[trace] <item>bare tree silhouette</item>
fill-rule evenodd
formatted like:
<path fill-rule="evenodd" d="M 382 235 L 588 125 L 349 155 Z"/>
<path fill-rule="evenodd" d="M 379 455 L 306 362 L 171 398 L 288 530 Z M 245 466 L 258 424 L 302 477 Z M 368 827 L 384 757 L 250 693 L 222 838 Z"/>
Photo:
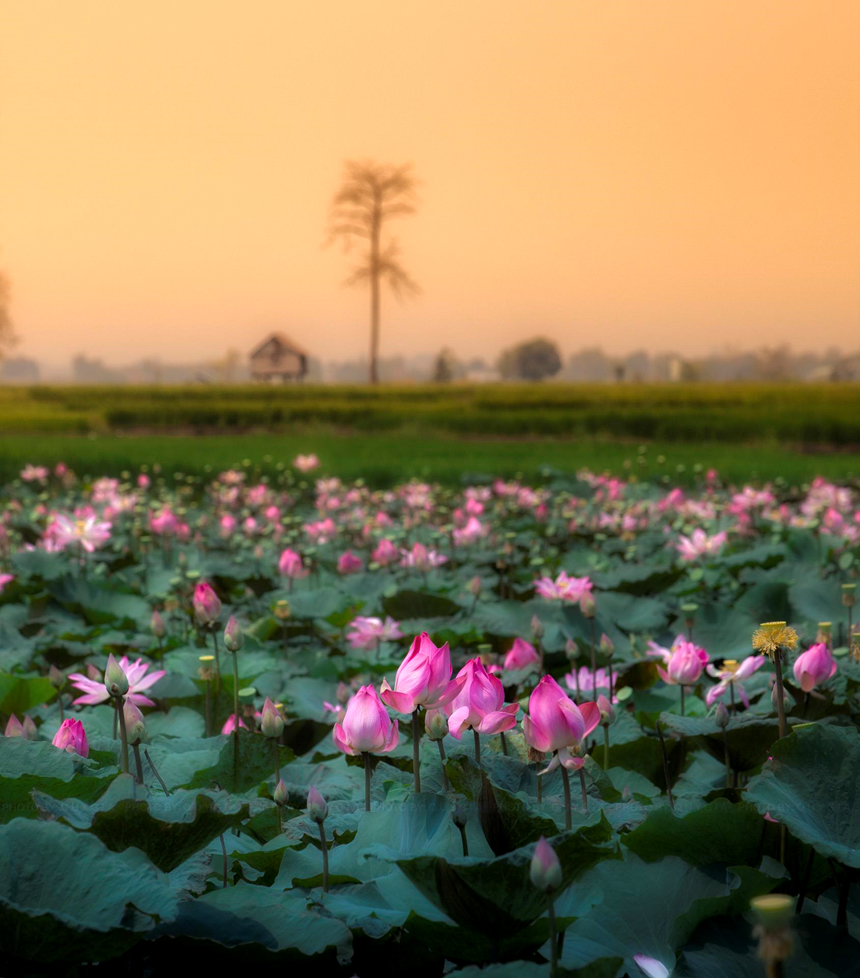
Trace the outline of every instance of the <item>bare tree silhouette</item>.
<path fill-rule="evenodd" d="M 343 240 L 345 251 L 349 251 L 357 238 L 368 243 L 360 263 L 343 284 L 354 287 L 369 281 L 371 296 L 371 325 L 369 379 L 371 384 L 379 383 L 377 364 L 379 345 L 381 283 L 385 280 L 398 299 L 419 293 L 420 289 L 401 264 L 399 244 L 395 238 L 382 242 L 384 224 L 393 217 L 415 214 L 417 181 L 412 173 L 411 164 L 396 167 L 368 161 L 358 162 L 346 161 L 343 184 L 334 197 L 330 208 L 328 245 L 337 238 Z"/>

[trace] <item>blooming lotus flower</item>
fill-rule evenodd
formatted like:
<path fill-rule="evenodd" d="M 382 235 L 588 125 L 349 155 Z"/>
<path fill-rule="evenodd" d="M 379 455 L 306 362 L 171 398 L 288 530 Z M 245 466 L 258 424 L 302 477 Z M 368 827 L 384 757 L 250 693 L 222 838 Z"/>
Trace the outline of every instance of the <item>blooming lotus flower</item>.
<path fill-rule="evenodd" d="M 346 638 L 352 648 L 366 651 L 374 649 L 383 641 L 392 641 L 402 638 L 404 634 L 400 631 L 399 623 L 389 616 L 383 621 L 377 617 L 368 617 L 358 616 L 350 623 Z"/>
<path fill-rule="evenodd" d="M 179 520 L 169 507 L 164 507 L 158 515 L 150 517 L 149 524 L 150 531 L 160 536 L 168 536 L 177 532 L 179 525 Z"/>
<path fill-rule="evenodd" d="M 830 679 L 837 672 L 837 664 L 825 643 L 818 643 L 813 645 L 805 652 L 798 656 L 793 666 L 794 676 L 803 691 L 808 693 L 818 685 Z"/>
<path fill-rule="evenodd" d="M 43 466 L 35 466 L 28 463 L 20 473 L 20 478 L 26 482 L 43 482 L 47 480 L 49 473 L 48 469 Z"/>
<path fill-rule="evenodd" d="M 534 581 L 535 590 L 538 595 L 550 600 L 560 600 L 573 603 L 580 602 L 585 595 L 591 595 L 593 584 L 588 576 L 580 578 L 571 578 L 562 570 L 554 581 L 547 576 Z"/>
<path fill-rule="evenodd" d="M 231 514 L 227 513 L 221 517 L 219 524 L 219 529 L 221 537 L 225 539 L 229 538 L 235 530 L 236 524 L 236 519 Z"/>
<path fill-rule="evenodd" d="M 63 514 L 58 514 L 45 532 L 61 549 L 74 544 L 79 544 L 84 551 L 91 553 L 103 545 L 110 539 L 112 524 L 106 521 L 101 521 L 95 516 L 74 520 Z"/>
<path fill-rule="evenodd" d="M 61 724 L 52 741 L 52 745 L 70 753 L 74 753 L 84 757 L 88 757 L 88 743 L 85 730 L 82 722 L 68 717 Z"/>
<path fill-rule="evenodd" d="M 708 664 L 706 668 L 709 675 L 720 680 L 717 684 L 709 688 L 706 694 L 706 702 L 709 707 L 724 695 L 725 691 L 731 688 L 737 691 L 745 706 L 749 707 L 749 699 L 744 689 L 743 682 L 759 669 L 766 662 L 766 655 L 748 656 L 739 664 L 734 660 L 724 660 L 721 667 Z"/>
<path fill-rule="evenodd" d="M 557 752 L 546 772 L 551 771 L 561 763 L 568 769 L 576 769 L 582 766 L 584 759 L 571 755 L 570 749 L 579 747 L 580 743 L 601 723 L 600 709 L 596 703 L 584 703 L 577 707 L 551 676 L 543 676 L 530 696 L 528 713 L 523 720 L 523 734 L 526 741 L 531 747 L 542 753 Z"/>
<path fill-rule="evenodd" d="M 463 731 L 470 727 L 479 733 L 495 734 L 516 726 L 517 703 L 504 705 L 504 690 L 502 684 L 496 677 L 489 674 L 480 659 L 476 657 L 465 664 L 455 678 L 465 677 L 465 682 L 456 697 L 443 707 L 449 718 L 449 732 L 457 739 L 461 739 Z"/>
<path fill-rule="evenodd" d="M 221 613 L 221 602 L 211 585 L 204 581 L 202 581 L 196 585 L 193 597 L 193 608 L 196 619 L 204 627 L 217 621 Z"/>
<path fill-rule="evenodd" d="M 376 563 L 382 566 L 386 566 L 397 560 L 400 556 L 400 552 L 396 546 L 387 538 L 382 538 L 372 553 L 372 560 Z"/>
<path fill-rule="evenodd" d="M 339 558 L 337 564 L 338 572 L 342 574 L 349 574 L 361 571 L 363 565 L 361 559 L 350 550 L 346 550 Z"/>
<path fill-rule="evenodd" d="M 316 543 L 321 545 L 328 542 L 337 534 L 337 527 L 330 517 L 320 521 L 309 523 L 304 525 L 304 529 L 307 535 Z"/>
<path fill-rule="evenodd" d="M 694 684 L 700 677 L 709 657 L 705 650 L 695 646 L 692 642 L 682 641 L 677 646 L 668 660 L 666 671 L 658 666 L 658 673 L 666 683 L 686 686 Z"/>
<path fill-rule="evenodd" d="M 534 664 L 539 664 L 540 658 L 534 646 L 530 643 L 518 637 L 514 641 L 512 648 L 506 655 L 503 662 L 503 668 L 506 670 L 518 670 Z"/>
<path fill-rule="evenodd" d="M 706 555 L 712 555 L 718 553 L 726 541 L 727 535 L 724 530 L 710 537 L 700 528 L 696 528 L 690 537 L 680 535 L 676 548 L 684 561 L 692 561 Z"/>
<path fill-rule="evenodd" d="M 455 528 L 453 532 L 454 541 L 457 546 L 472 543 L 481 538 L 487 532 L 487 528 L 478 520 L 476 516 L 471 516 L 463 527 Z"/>
<path fill-rule="evenodd" d="M 137 705 L 155 706 L 154 702 L 142 693 L 165 675 L 165 670 L 158 670 L 145 676 L 151 665 L 139 659 L 132 664 L 125 655 L 118 662 L 128 681 L 128 699 Z M 73 701 L 75 705 L 94 705 L 105 702 L 110 698 L 102 678 L 94 679 L 75 672 L 69 676 L 73 686 L 86 694 Z"/>
<path fill-rule="evenodd" d="M 299 453 L 293 461 L 293 466 L 303 473 L 307 473 L 319 467 L 320 463 L 316 454 L 303 455 Z"/>
<path fill-rule="evenodd" d="M 448 558 L 434 550 L 426 548 L 423 544 L 416 542 L 410 550 L 402 550 L 400 565 L 404 567 L 412 567 L 422 572 L 426 572 L 447 562 Z"/>
<path fill-rule="evenodd" d="M 391 720 L 373 685 L 366 685 L 359 689 L 349 703 L 342 723 L 335 723 L 333 730 L 333 741 L 338 750 L 350 755 L 356 755 L 364 753 L 386 753 L 395 750 L 399 739 L 398 721 Z"/>
<path fill-rule="evenodd" d="M 396 672 L 394 689 L 384 678 L 381 687 L 381 698 L 390 707 L 400 713 L 411 713 L 420 706 L 430 709 L 438 709 L 451 702 L 466 682 L 465 676 L 456 680 L 451 679 L 452 668 L 448 643 L 440 647 L 435 646 L 426 631 L 415 638 L 409 651 Z"/>
<path fill-rule="evenodd" d="M 222 735 L 231 735 L 236 728 L 236 722 L 237 718 L 236 714 L 230 714 L 222 727 L 221 732 Z M 238 721 L 238 726 L 243 729 L 248 729 L 243 719 L 239 716 Z"/>

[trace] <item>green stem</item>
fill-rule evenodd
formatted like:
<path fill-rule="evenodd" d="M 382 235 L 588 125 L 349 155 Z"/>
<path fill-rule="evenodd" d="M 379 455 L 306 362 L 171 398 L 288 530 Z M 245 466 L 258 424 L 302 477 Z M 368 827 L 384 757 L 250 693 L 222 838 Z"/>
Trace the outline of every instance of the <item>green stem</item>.
<path fill-rule="evenodd" d="M 143 784 L 143 772 L 140 751 L 139 742 L 132 745 L 133 753 L 134 753 L 136 768 L 136 779 L 139 784 Z"/>
<path fill-rule="evenodd" d="M 503 756 L 508 756 L 508 748 L 504 731 L 500 731 L 500 735 L 502 750 Z"/>
<path fill-rule="evenodd" d="M 587 794 L 584 769 L 582 767 L 579 769 L 579 773 L 581 788 L 581 793 L 583 808 L 584 812 L 588 813 L 588 798 Z"/>
<path fill-rule="evenodd" d="M 548 906 L 549 940 L 550 946 L 550 974 L 551 978 L 556 978 L 558 970 L 558 956 L 557 931 L 553 899 L 549 894 L 547 898 Z"/>
<path fill-rule="evenodd" d="M 235 650 L 232 654 L 233 662 L 233 678 L 234 682 L 233 699 L 234 726 L 233 735 L 233 780 L 234 790 L 237 790 L 238 780 L 239 758 L 239 711 L 238 706 L 239 702 L 238 693 L 239 683 L 238 660 L 238 655 Z M 275 745 L 276 765 L 276 786 L 280 779 L 277 773 L 277 748 Z"/>
<path fill-rule="evenodd" d="M 660 743 L 663 764 L 664 774 L 670 807 L 674 812 L 674 800 L 671 788 L 667 754 L 663 734 L 659 722 L 656 722 L 656 728 Z"/>
<path fill-rule="evenodd" d="M 570 830 L 572 826 L 571 799 L 569 776 L 567 769 L 564 765 L 560 765 L 562 777 L 564 798 L 565 814 L 565 829 Z"/>
<path fill-rule="evenodd" d="M 328 892 L 329 863 L 328 846 L 323 822 L 319 822 L 319 830 L 321 845 L 323 870 L 322 875 L 323 879 L 322 886 L 323 892 Z"/>
<path fill-rule="evenodd" d="M 778 649 L 774 658 L 777 696 L 777 709 L 779 721 L 779 735 L 780 739 L 784 738 L 787 734 L 787 724 L 785 715 L 784 692 L 781 661 L 782 649 Z"/>
<path fill-rule="evenodd" d="M 681 712 L 681 716 L 685 716 L 685 688 L 683 684 L 680 687 L 680 697 L 681 701 L 680 706 Z"/>
<path fill-rule="evenodd" d="M 730 764 L 730 760 L 728 743 L 727 732 L 724 727 L 723 732 L 724 756 L 726 771 L 726 782 L 727 788 L 731 788 L 732 784 L 732 773 Z"/>
<path fill-rule="evenodd" d="M 365 770 L 365 809 L 367 812 L 371 812 L 371 781 L 372 775 L 370 757 L 370 752 L 363 752 L 362 755 L 364 760 Z"/>
<path fill-rule="evenodd" d="M 170 796 L 170 792 L 167 787 L 156 768 L 148 752 L 148 750 L 144 749 L 144 753 L 152 771 L 159 783 L 166 796 Z"/>
<path fill-rule="evenodd" d="M 593 696 L 596 701 L 597 696 L 596 691 L 596 636 L 595 617 L 589 618 L 590 626 L 591 648 L 591 664 L 593 691 Z"/>
<path fill-rule="evenodd" d="M 129 767 L 129 758 L 127 734 L 123 705 L 123 697 L 116 697 L 117 709 L 122 747 L 121 752 L 121 768 L 123 773 L 128 773 Z"/>
<path fill-rule="evenodd" d="M 277 742 L 274 738 L 271 742 L 273 750 L 275 771 L 275 786 L 277 786 L 280 781 L 279 759 Z"/>
<path fill-rule="evenodd" d="M 215 690 L 214 690 L 216 698 L 219 695 L 221 686 L 220 659 L 220 654 L 217 639 L 217 632 L 214 626 L 212 632 L 215 660 Z"/>
<path fill-rule="evenodd" d="M 204 683 L 205 687 L 205 730 L 207 738 L 211 736 L 211 681 L 207 678 Z"/>
<path fill-rule="evenodd" d="M 227 856 L 226 845 L 223 832 L 220 836 L 223 860 L 223 879 L 222 888 L 227 888 Z"/>
<path fill-rule="evenodd" d="M 604 734 L 604 762 L 603 767 L 606 772 L 609 768 L 609 756 L 610 744 L 609 723 L 603 724 Z"/>
<path fill-rule="evenodd" d="M 475 762 L 479 768 L 481 765 L 481 757 L 480 736 L 477 730 L 473 728 L 474 742 L 474 750 Z"/>
<path fill-rule="evenodd" d="M 416 793 L 421 793 L 420 758 L 420 737 L 419 714 L 419 708 L 416 707 L 412 714 L 413 770 L 414 789 Z"/>
<path fill-rule="evenodd" d="M 442 740 L 437 741 L 439 750 L 441 763 L 441 769 L 443 788 L 443 792 L 448 792 L 450 788 L 446 767 L 446 756 L 444 746 Z"/>
<path fill-rule="evenodd" d="M 464 857 L 468 857 L 469 853 L 468 840 L 467 841 L 466 826 L 464 825 L 459 825 L 458 827 L 460 832 L 463 855 Z"/>

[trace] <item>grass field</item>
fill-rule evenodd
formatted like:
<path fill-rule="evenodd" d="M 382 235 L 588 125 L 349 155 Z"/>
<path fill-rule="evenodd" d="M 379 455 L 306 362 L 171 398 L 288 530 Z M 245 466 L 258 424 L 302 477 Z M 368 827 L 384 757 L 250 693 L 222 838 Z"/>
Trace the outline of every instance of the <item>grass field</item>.
<path fill-rule="evenodd" d="M 474 474 L 539 478 L 545 466 L 570 472 L 584 466 L 596 471 L 628 471 L 685 482 L 695 479 L 695 466 L 716 467 L 730 481 L 783 479 L 797 485 L 819 474 L 841 481 L 860 476 L 860 385 L 551 385 L 340 387 L 197 386 L 193 387 L 44 387 L 0 389 L 0 479 L 11 479 L 26 462 L 52 464 L 62 459 L 81 473 L 97 475 L 159 463 L 165 473 L 199 473 L 249 462 L 265 472 L 287 463 L 299 452 L 318 452 L 325 472 L 387 486 L 410 475 L 454 484 Z"/>

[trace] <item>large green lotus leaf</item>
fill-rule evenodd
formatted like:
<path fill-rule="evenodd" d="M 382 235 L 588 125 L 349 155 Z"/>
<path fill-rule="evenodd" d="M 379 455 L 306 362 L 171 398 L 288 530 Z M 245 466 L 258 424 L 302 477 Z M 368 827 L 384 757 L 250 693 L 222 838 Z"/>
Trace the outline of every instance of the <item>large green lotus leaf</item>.
<path fill-rule="evenodd" d="M 789 597 L 794 613 L 791 620 L 800 625 L 807 625 L 806 631 L 813 637 L 817 622 L 830 621 L 834 624 L 834 634 L 837 622 L 845 619 L 846 610 L 841 603 L 840 585 L 838 581 L 823 579 L 817 573 L 806 575 L 793 582 L 789 589 Z"/>
<path fill-rule="evenodd" d="M 92 802 L 104 793 L 117 773 L 116 769 L 98 769 L 96 761 L 63 751 L 44 741 L 32 742 L 22 738 L 0 737 L 0 822 L 8 822 L 17 817 L 34 818 L 38 816 L 38 810 L 31 796 L 32 790 L 37 789 L 55 798 L 78 798 L 85 802 Z"/>
<path fill-rule="evenodd" d="M 779 737 L 778 719 L 775 715 L 766 717 L 749 712 L 732 716 L 726 729 L 730 763 L 734 770 L 743 772 L 753 770 L 766 761 L 772 746 Z M 715 717 L 683 717 L 672 714 L 661 714 L 661 723 L 664 729 L 686 738 L 693 747 L 702 747 L 715 759 L 724 761 L 724 748 L 723 731 Z M 789 723 L 798 722 L 793 718 L 789 718 Z"/>
<path fill-rule="evenodd" d="M 176 919 L 160 926 L 148 935 L 149 940 L 172 936 L 176 950 L 193 953 L 198 941 L 212 942 L 234 952 L 237 963 L 270 963 L 276 954 L 278 960 L 300 964 L 303 969 L 322 967 L 327 961 L 332 967 L 336 959 L 344 963 L 351 954 L 351 933 L 344 923 L 317 910 L 303 894 L 284 892 L 278 889 L 239 882 L 237 885 L 211 891 L 194 900 L 181 903 Z"/>
<path fill-rule="evenodd" d="M 420 591 L 402 590 L 389 597 L 385 597 L 382 602 L 384 612 L 399 621 L 411 619 L 450 617 L 460 611 L 460 605 L 450 599 L 440 595 Z"/>
<path fill-rule="evenodd" d="M 65 577 L 50 584 L 49 590 L 53 597 L 66 609 L 81 614 L 89 624 L 120 623 L 130 628 L 147 627 L 151 617 L 151 609 L 147 601 L 140 596 L 111 590 L 106 586 L 89 579 L 78 577 Z"/>
<path fill-rule="evenodd" d="M 19 819 L 0 827 L 0 953 L 36 962 L 100 960 L 122 953 L 159 921 L 173 920 L 177 913 L 177 895 L 167 876 L 156 869 L 142 852 L 132 848 L 122 853 L 111 852 L 96 837 L 57 823 Z"/>
<path fill-rule="evenodd" d="M 633 956 L 642 954 L 662 962 L 671 975 L 675 962 L 675 951 L 701 919 L 723 909 L 731 896 L 728 878 L 714 878 L 677 857 L 671 856 L 654 863 L 644 863 L 634 855 L 628 855 L 624 862 L 608 861 L 599 864 L 581 880 L 583 886 L 599 885 L 604 897 L 590 912 L 576 920 L 566 931 L 561 964 L 566 968 L 582 967 L 601 958 L 621 956 L 630 975 L 640 974 Z M 565 895 L 557 900 L 557 914 L 565 915 Z"/>
<path fill-rule="evenodd" d="M 173 706 L 168 713 L 150 713 L 146 715 L 146 723 L 147 739 L 151 741 L 160 737 L 202 738 L 205 734 L 205 720 L 203 715 L 199 712 L 184 706 Z"/>
<path fill-rule="evenodd" d="M 217 737 L 221 744 L 218 761 L 212 766 L 197 771 L 188 783 L 181 786 L 189 788 L 218 786 L 223 789 L 235 792 L 243 792 L 275 776 L 273 743 L 262 735 L 239 729 L 238 774 L 234 779 L 234 735 Z M 281 771 L 296 757 L 288 747 L 278 746 L 277 751 Z"/>
<path fill-rule="evenodd" d="M 48 678 L 39 676 L 22 677 L 4 673 L 0 675 L 0 714 L 16 714 L 20 720 L 26 712 L 54 698 L 56 693 Z"/>
<path fill-rule="evenodd" d="M 305 809 L 308 791 L 311 785 L 315 785 L 328 802 L 337 801 L 350 801 L 360 797 L 363 801 L 364 783 L 364 773 L 361 767 L 345 763 L 344 755 L 340 754 L 332 758 L 309 762 L 302 760 L 294 761 L 281 770 L 281 779 L 285 782 L 288 793 L 288 804 L 294 808 Z"/>
<path fill-rule="evenodd" d="M 677 856 L 697 867 L 718 863 L 730 866 L 741 865 L 754 865 L 759 862 L 764 822 L 757 810 L 750 803 L 732 804 L 727 799 L 717 799 L 703 808 L 679 817 L 664 805 L 651 811 L 644 822 L 623 838 L 624 845 L 646 862 L 654 862 L 666 856 Z"/>
<path fill-rule="evenodd" d="M 763 620 L 768 620 L 768 609 L 764 608 L 757 614 L 737 612 L 731 605 L 722 603 L 700 605 L 695 614 L 693 637 L 696 644 L 704 647 L 713 659 L 727 658 L 740 660 L 753 654 L 751 640 L 753 632 Z M 676 621 L 675 630 L 683 631 L 682 622 Z"/>
<path fill-rule="evenodd" d="M 50 553 L 43 550 L 34 549 L 32 550 L 21 550 L 11 555 L 11 563 L 17 577 L 25 579 L 38 578 L 44 581 L 51 581 L 59 579 L 68 573 L 68 557 L 58 553 Z"/>
<path fill-rule="evenodd" d="M 492 964 L 485 967 L 474 965 L 448 973 L 448 978 L 547 978 L 548 972 L 547 965 L 528 961 L 516 961 L 503 964 Z M 566 978 L 615 978 L 622 964 L 622 958 L 607 958 L 592 963 L 581 969 L 559 971 Z"/>
<path fill-rule="evenodd" d="M 798 727 L 772 747 L 773 764 L 769 765 L 750 781 L 745 795 L 763 815 L 766 811 L 786 827 L 796 838 L 813 846 L 821 856 L 835 859 L 847 866 L 860 869 L 860 736 L 855 728 L 813 724 Z"/>
<path fill-rule="evenodd" d="M 349 596 L 332 587 L 323 587 L 315 589 L 297 590 L 285 595 L 290 605 L 291 617 L 305 620 L 316 619 L 323 619 L 348 607 L 352 602 Z"/>
<path fill-rule="evenodd" d="M 157 868 L 169 872 L 204 846 L 211 840 L 248 817 L 250 809 L 224 792 L 178 790 L 169 796 L 149 793 L 145 787 L 137 785 L 131 775 L 121 773 L 97 802 L 88 804 L 76 799 L 55 800 L 39 791 L 33 791 L 33 799 L 41 811 L 79 830 L 93 832 L 110 850 L 120 852 L 133 846 L 146 854 Z"/>
<path fill-rule="evenodd" d="M 323 702 L 336 703 L 337 682 L 306 676 L 300 676 L 288 679 L 283 690 L 282 698 L 286 704 L 288 716 L 324 722 L 333 715 L 324 709 Z"/>
<path fill-rule="evenodd" d="M 642 774 L 655 784 L 664 787 L 664 778 L 662 756 L 659 740 L 655 734 L 648 734 L 630 713 L 622 712 L 610 727 L 610 766 L 624 768 Z M 675 773 L 683 760 L 684 748 L 678 741 L 670 737 L 666 741 L 666 747 L 671 773 Z M 598 756 L 602 758 L 602 745 L 598 749 Z"/>
<path fill-rule="evenodd" d="M 761 978 L 764 973 L 762 962 L 756 955 L 757 941 L 752 935 L 753 921 L 724 917 L 715 917 L 702 923 L 682 950 L 673 978 Z M 856 978 L 860 973 L 860 943 L 843 931 L 812 915 L 804 913 L 793 921 L 792 929 L 795 935 L 794 950 L 785 967 L 785 974 L 791 978 Z"/>
<path fill-rule="evenodd" d="M 665 555 L 660 561 L 654 560 L 636 562 L 615 560 L 607 570 L 594 572 L 591 576 L 595 586 L 604 591 L 616 591 L 641 596 L 651 596 L 664 590 L 678 580 L 683 575 L 683 569 L 668 563 Z"/>
<path fill-rule="evenodd" d="M 398 860 L 398 865 L 407 877 L 438 907 L 457 923 L 498 939 L 528 926 L 544 913 L 546 906 L 545 898 L 530 883 L 529 872 L 534 846 L 526 846 L 494 859 L 479 859 L 472 857 L 447 858 L 425 855 Z M 560 858 L 565 886 L 600 860 L 617 858 L 617 851 L 608 844 L 613 830 L 603 815 L 595 813 L 590 824 L 556 836 L 550 841 Z"/>

